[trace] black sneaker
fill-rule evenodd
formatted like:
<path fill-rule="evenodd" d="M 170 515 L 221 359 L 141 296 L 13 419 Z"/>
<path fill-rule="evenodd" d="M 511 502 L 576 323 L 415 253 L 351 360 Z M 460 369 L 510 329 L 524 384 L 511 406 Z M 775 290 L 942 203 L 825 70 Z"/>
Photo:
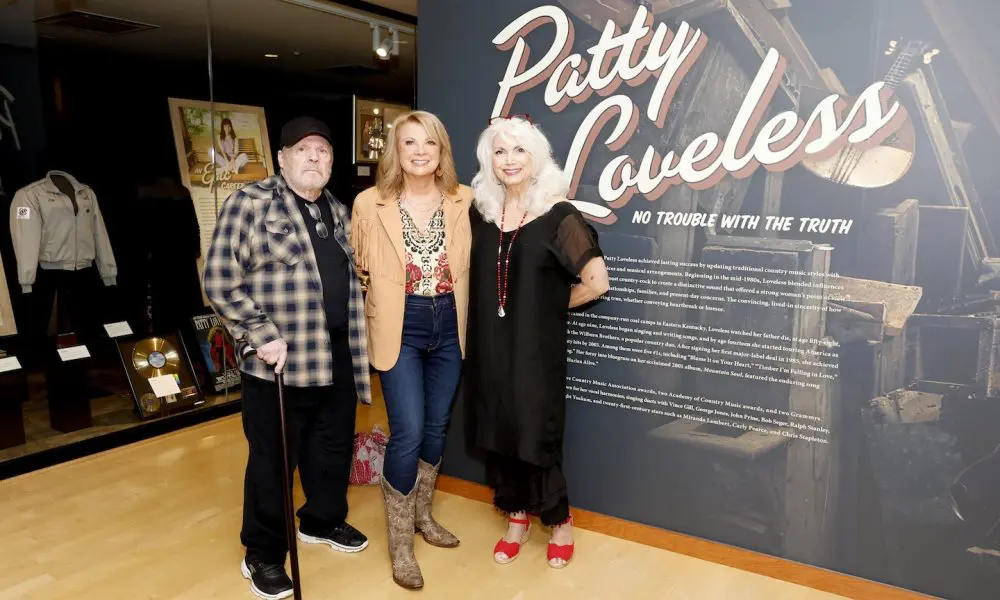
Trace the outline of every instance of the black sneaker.
<path fill-rule="evenodd" d="M 367 537 L 349 524 L 344 523 L 321 531 L 308 530 L 304 531 L 300 528 L 297 535 L 298 539 L 308 544 L 326 544 L 339 551 L 351 553 L 358 552 L 365 549 L 368 545 Z"/>
<path fill-rule="evenodd" d="M 269 600 L 278 600 L 293 596 L 293 587 L 292 582 L 286 573 L 283 565 L 267 564 L 255 557 L 246 557 L 241 564 L 241 569 L 243 576 L 251 581 L 251 590 L 256 596 Z"/>

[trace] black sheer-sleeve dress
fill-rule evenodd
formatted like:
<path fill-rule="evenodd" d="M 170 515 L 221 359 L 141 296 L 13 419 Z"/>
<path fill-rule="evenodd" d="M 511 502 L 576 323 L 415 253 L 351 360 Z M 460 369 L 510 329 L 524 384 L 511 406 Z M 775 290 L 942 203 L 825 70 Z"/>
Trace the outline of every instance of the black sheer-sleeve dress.
<path fill-rule="evenodd" d="M 472 246 L 466 376 L 466 405 L 472 412 L 472 438 L 487 454 L 487 476 L 497 508 L 508 513 L 523 511 L 540 515 L 546 525 L 558 524 L 568 519 L 568 495 L 561 467 L 565 410 L 567 325 L 571 285 L 579 281 L 578 274 L 590 259 L 601 256 L 597 233 L 570 202 L 564 201 L 555 204 L 547 213 L 525 224 L 518 232 L 510 256 L 504 317 L 499 316 L 499 293 L 503 293 L 503 271 L 498 272 L 499 223 L 486 222 L 474 207 L 470 211 L 473 234 Z M 502 270 L 514 231 L 504 232 L 499 266 Z"/>

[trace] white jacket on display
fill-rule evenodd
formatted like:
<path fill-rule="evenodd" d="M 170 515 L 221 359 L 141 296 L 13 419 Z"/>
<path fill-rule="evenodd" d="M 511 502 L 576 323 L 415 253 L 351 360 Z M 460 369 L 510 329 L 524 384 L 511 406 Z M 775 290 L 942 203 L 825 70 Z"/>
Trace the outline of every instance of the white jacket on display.
<path fill-rule="evenodd" d="M 23 293 L 30 293 L 35 280 L 38 267 L 49 270 L 80 270 L 96 264 L 98 271 L 106 286 L 115 285 L 117 276 L 116 263 L 94 191 L 65 172 L 52 170 L 42 179 L 26 186 L 16 192 L 10 207 L 10 227 L 16 257 L 18 277 Z M 72 184 L 75 194 L 76 208 L 72 199 L 61 191 L 52 180 L 54 176 L 63 178 Z"/>

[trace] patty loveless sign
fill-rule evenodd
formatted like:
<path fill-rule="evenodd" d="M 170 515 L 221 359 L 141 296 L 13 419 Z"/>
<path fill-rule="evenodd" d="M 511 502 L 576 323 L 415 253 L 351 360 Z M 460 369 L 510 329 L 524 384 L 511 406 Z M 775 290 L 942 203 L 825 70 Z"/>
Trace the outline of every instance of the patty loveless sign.
<path fill-rule="evenodd" d="M 609 20 L 598 42 L 587 50 L 591 62 L 573 51 L 574 27 L 566 13 L 559 7 L 548 5 L 528 11 L 509 24 L 491 41 L 499 50 L 512 53 L 490 116 L 507 115 L 516 96 L 545 82 L 544 102 L 556 114 L 572 103 L 584 103 L 595 93 L 602 98 L 578 126 L 564 166 L 571 178 L 569 198 L 574 199 L 591 149 L 607 126 L 612 129 L 602 142 L 614 153 L 622 150 L 636 131 L 642 110 L 628 95 L 615 93 L 623 83 L 636 88 L 653 76 L 657 81 L 643 115 L 662 129 L 673 95 L 709 41 L 702 31 L 683 23 L 674 32 L 661 22 L 655 26 L 648 9 L 640 6 L 627 32 Z M 697 190 L 713 187 L 727 174 L 739 179 L 750 176 L 760 165 L 771 171 L 785 171 L 808 155 L 823 158 L 833 156 L 849 143 L 860 151 L 876 146 L 900 128 L 908 116 L 883 80 L 872 84 L 861 93 L 851 107 L 836 93 L 821 99 L 805 122 L 792 110 L 777 113 L 757 130 L 779 85 L 788 63 L 775 49 L 768 50 L 725 140 L 712 131 L 698 136 L 683 150 L 670 149 L 662 156 L 658 148 L 648 147 L 640 160 L 623 153 L 604 165 L 598 184 L 601 203 L 573 200 L 578 208 L 594 220 L 608 225 L 616 221 L 614 210 L 625 206 L 636 192 L 654 201 L 673 185 L 684 183 Z M 538 62 L 528 66 L 530 48 L 524 37 L 544 25 L 555 28 L 552 44 Z"/>

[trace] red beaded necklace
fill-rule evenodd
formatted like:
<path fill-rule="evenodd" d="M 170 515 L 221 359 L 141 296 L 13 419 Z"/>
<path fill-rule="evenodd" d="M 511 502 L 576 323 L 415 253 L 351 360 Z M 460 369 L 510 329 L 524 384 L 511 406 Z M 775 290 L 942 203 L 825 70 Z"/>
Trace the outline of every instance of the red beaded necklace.
<path fill-rule="evenodd" d="M 505 317 L 505 309 L 509 280 L 508 276 L 510 257 L 514 242 L 520 230 L 524 223 L 527 212 L 523 213 L 520 222 L 511 239 L 504 265 L 502 291 L 501 290 L 501 264 L 502 248 L 506 207 L 506 202 L 503 207 L 500 227 L 497 264 L 497 282 L 498 310 L 497 314 L 501 318 Z"/>

